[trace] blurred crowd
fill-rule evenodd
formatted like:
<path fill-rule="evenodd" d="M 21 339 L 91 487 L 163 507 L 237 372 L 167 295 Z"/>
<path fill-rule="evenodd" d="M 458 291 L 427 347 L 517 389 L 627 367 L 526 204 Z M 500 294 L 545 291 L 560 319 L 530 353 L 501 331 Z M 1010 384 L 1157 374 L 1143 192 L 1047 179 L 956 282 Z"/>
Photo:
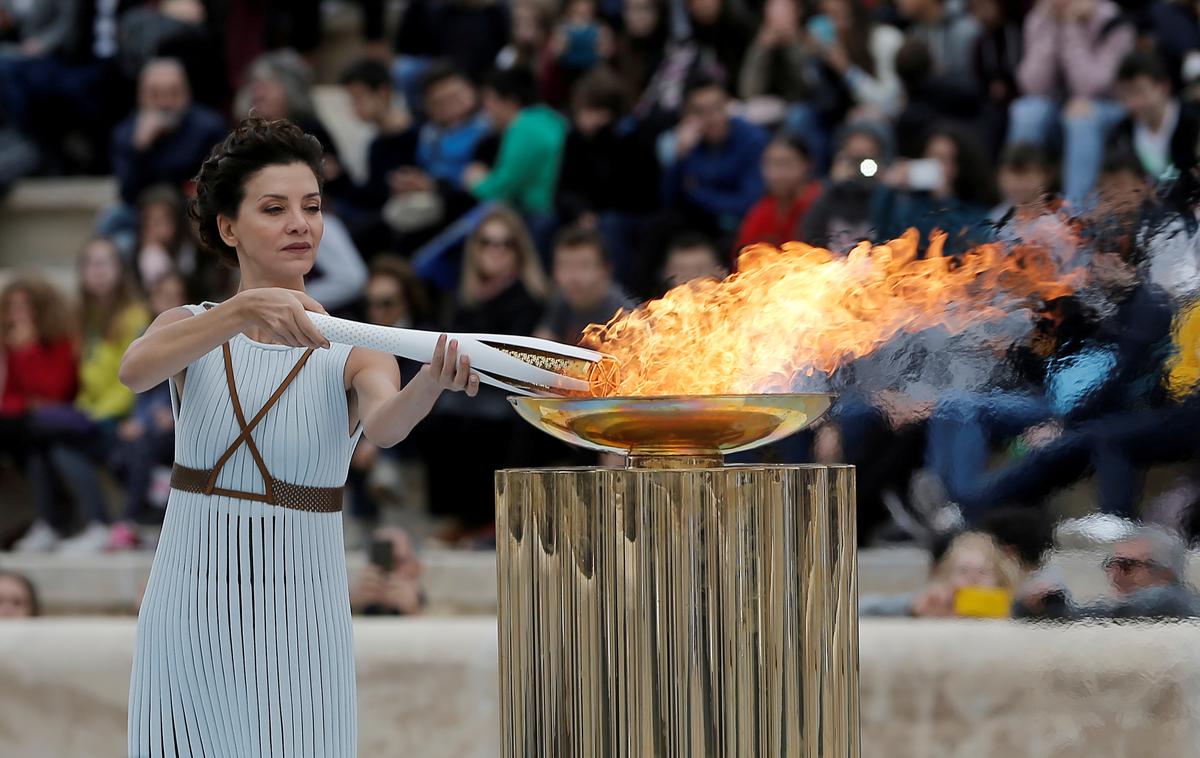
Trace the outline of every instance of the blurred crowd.
<path fill-rule="evenodd" d="M 1036 328 L 1018 342 L 987 346 L 996 377 L 964 389 L 948 381 L 932 399 L 853 390 L 873 359 L 846 368 L 836 411 L 814 433 L 762 452 L 768 460 L 850 462 L 859 466 L 860 532 L 864 543 L 914 537 L 932 545 L 1012 507 L 1038 513 L 1051 493 L 1092 475 L 1103 513 L 1153 520 L 1189 540 L 1197 535 L 1200 349 L 1200 239 L 1196 193 L 1200 172 L 1200 4 L 1171 0 L 619 0 L 361 0 L 362 40 L 357 60 L 318 87 L 315 72 L 325 18 L 351 2 L 259 0 L 0 0 L 0 190 L 29 175 L 113 174 L 120 192 L 79 252 L 76 291 L 62 293 L 35 274 L 19 274 L 0 292 L 0 475 L 21 483 L 35 517 L 15 549 L 92 552 L 150 547 L 168 495 L 174 428 L 166 385 L 136 396 L 116 379 L 121 355 L 155 315 L 186 302 L 221 301 L 237 288 L 237 274 L 199 246 L 185 208 L 199 164 L 235 121 L 249 113 L 296 121 L 324 145 L 325 231 L 308 291 L 334 314 L 392 326 L 529 335 L 576 343 L 584 328 L 671 287 L 733 272 L 743 245 L 803 240 L 843 255 L 859 241 L 943 230 L 951 256 L 984 242 L 1041 246 L 1057 262 L 1082 261 L 1086 283 L 1076 294 L 1036 305 Z M 485 388 L 475 400 L 449 394 L 411 437 L 389 451 L 361 443 L 351 466 L 349 513 L 370 536 L 387 508 L 414 496 L 445 526 L 444 542 L 485 547 L 494 545 L 492 471 L 506 466 L 596 462 L 519 423 L 501 393 Z M 359 593 L 362 605 L 419 606 L 415 585 L 391 586 L 382 568 Z M 1145 471 L 1164 462 L 1185 464 L 1170 496 L 1151 503 L 1143 495 Z M 365 155 L 350 155 L 334 136 L 346 123 L 370 130 Z M 973 538 L 946 553 L 945 561 L 996 547 Z M 338 90 L 348 108 L 318 107 L 321 94 Z M 944 588 L 909 607 L 946 607 Z M 383 535 L 397 543 L 395 561 L 409 561 L 406 538 Z"/>

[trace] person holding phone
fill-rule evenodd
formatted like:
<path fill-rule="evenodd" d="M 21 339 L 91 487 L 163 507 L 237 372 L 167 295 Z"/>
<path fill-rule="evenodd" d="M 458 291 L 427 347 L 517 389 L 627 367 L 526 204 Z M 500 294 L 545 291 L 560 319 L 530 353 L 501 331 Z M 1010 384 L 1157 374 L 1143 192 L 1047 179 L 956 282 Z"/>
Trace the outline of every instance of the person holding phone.
<path fill-rule="evenodd" d="M 420 613 L 426 603 L 420 583 L 423 567 L 417 556 L 410 536 L 404 529 L 397 527 L 382 527 L 374 531 L 368 550 L 367 564 L 352 586 L 350 597 L 352 609 L 364 615 L 410 615 Z"/>
<path fill-rule="evenodd" d="M 244 120 L 208 157 L 196 178 L 197 194 L 190 210 L 204 245 L 241 271 L 240 291 L 223 303 L 186 306 L 165 311 L 126 351 L 118 373 L 123 384 L 137 393 L 169 380 L 177 431 L 171 490 L 161 536 L 140 611 L 129 702 L 128 752 L 136 756 L 295 755 L 303 744 L 320 745 L 320 755 L 347 758 L 357 754 L 354 661 L 341 515 L 342 491 L 353 450 L 360 436 L 383 448 L 402 441 L 447 389 L 476 395 L 480 381 L 453 341 L 440 338 L 431 361 L 403 389 L 395 356 L 326 341 L 306 312 L 325 312 L 303 289 L 322 237 L 322 149 L 318 140 L 288 121 Z"/>
<path fill-rule="evenodd" d="M 922 159 L 895 161 L 884 173 L 872 200 L 873 225 L 880 239 L 896 238 L 911 226 L 918 230 L 924 244 L 935 229 L 949 233 L 947 252 L 960 252 L 989 239 L 985 222 L 990 210 L 998 201 L 994 177 L 978 142 L 966 130 L 947 124 L 935 128 L 927 135 Z"/>

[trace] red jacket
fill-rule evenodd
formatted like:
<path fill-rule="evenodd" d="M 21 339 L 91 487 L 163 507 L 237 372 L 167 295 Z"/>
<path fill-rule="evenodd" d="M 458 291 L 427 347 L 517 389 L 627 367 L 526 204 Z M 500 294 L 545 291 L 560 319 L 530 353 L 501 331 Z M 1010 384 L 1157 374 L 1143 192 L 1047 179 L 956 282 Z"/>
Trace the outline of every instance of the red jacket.
<path fill-rule="evenodd" d="M 789 206 L 781 208 L 775 198 L 769 195 L 765 196 L 752 207 L 743 220 L 737 235 L 734 253 L 735 257 L 745 246 L 757 243 L 765 243 L 778 246 L 785 242 L 799 240 L 800 228 L 806 213 L 822 192 L 822 184 L 815 180 L 807 185 Z"/>
<path fill-rule="evenodd" d="M 4 350 L 5 374 L 3 380 L 3 393 L 0 397 L 0 416 L 14 416 L 22 414 L 29 410 L 31 401 L 49 404 L 72 402 L 76 394 L 78 377 L 77 361 L 73 345 L 69 340 L 64 339 L 53 343 L 38 343 L 15 350 Z"/>

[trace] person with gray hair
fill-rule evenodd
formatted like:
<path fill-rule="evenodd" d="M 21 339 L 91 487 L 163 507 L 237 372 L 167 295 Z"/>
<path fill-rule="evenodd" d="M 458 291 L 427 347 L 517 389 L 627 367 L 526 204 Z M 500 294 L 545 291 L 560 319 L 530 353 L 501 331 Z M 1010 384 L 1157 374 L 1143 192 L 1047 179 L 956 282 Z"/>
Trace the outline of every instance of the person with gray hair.
<path fill-rule="evenodd" d="M 1080 609 L 1080 616 L 1096 618 L 1188 618 L 1200 616 L 1200 598 L 1186 580 L 1187 550 L 1185 542 L 1176 533 L 1154 525 L 1139 525 L 1117 543 L 1103 563 L 1115 596 L 1111 601 Z"/>

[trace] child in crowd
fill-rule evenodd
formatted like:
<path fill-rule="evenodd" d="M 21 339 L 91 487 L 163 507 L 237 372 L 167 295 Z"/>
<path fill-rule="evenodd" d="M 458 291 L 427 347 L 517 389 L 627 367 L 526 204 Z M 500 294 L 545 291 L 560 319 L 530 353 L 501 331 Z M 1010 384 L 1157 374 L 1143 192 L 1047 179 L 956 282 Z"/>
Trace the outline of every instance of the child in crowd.
<path fill-rule="evenodd" d="M 784 242 L 801 239 L 804 216 L 822 192 L 821 183 L 812 176 L 812 163 L 807 146 L 798 138 L 786 133 L 779 133 L 768 145 L 760 162 L 767 192 L 750 210 L 742 222 L 736 239 L 734 254 L 749 244 L 762 243 L 779 246 Z"/>
<path fill-rule="evenodd" d="M 613 317 L 619 309 L 632 307 L 634 303 L 613 280 L 613 269 L 602 238 L 598 232 L 584 227 L 569 227 L 559 234 L 554 247 L 552 274 L 557 290 L 540 325 L 535 332 L 535 336 L 570 344 L 578 343 L 586 326 L 593 323 L 603 324 Z"/>

